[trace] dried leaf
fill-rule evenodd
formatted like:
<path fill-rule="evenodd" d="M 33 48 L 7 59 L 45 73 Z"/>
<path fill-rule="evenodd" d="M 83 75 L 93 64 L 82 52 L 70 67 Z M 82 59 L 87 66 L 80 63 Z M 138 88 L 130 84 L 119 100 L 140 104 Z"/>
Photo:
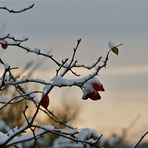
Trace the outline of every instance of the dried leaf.
<path fill-rule="evenodd" d="M 112 49 L 111 47 L 111 51 L 117 55 L 119 54 L 119 49 L 117 47 L 113 47 Z"/>

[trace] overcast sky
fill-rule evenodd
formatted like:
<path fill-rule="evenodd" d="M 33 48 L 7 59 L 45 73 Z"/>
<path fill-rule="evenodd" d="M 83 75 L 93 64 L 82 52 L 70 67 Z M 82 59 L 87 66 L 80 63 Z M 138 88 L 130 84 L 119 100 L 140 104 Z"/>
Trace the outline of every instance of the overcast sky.
<path fill-rule="evenodd" d="M 111 1 L 87 1 L 83 0 L 79 1 L 66 1 L 62 0 L 56 1 L 45 0 L 37 1 L 30 1 L 0 0 L 0 6 L 6 6 L 11 9 L 19 10 L 32 4 L 35 3 L 34 8 L 26 12 L 19 14 L 11 14 L 6 11 L 0 9 L 0 23 L 6 22 L 7 26 L 6 32 L 14 35 L 18 37 L 29 37 L 29 41 L 24 44 L 32 48 L 37 47 L 46 52 L 48 50 L 52 49 L 52 53 L 59 60 L 72 54 L 72 49 L 75 45 L 77 39 L 82 38 L 82 42 L 76 58 L 82 63 L 90 64 L 95 61 L 96 58 L 101 55 L 105 56 L 108 49 L 108 41 L 113 41 L 118 44 L 124 42 L 118 57 L 112 54 L 109 60 L 108 68 L 101 72 L 101 79 L 105 85 L 106 91 L 103 95 L 103 100 L 99 102 L 91 102 L 85 103 L 87 110 L 92 118 L 88 124 L 88 126 L 99 126 L 103 127 L 105 125 L 111 128 L 122 128 L 128 125 L 133 118 L 140 113 L 141 117 L 138 126 L 141 126 L 145 129 L 138 129 L 141 130 L 147 130 L 146 124 L 148 124 L 147 113 L 148 93 L 147 95 L 148 85 L 148 21 L 147 17 L 148 13 L 148 1 Z M 6 61 L 19 66 L 27 60 L 31 60 L 32 57 L 36 59 L 40 57 L 24 55 L 24 52 L 17 49 L 10 48 L 12 51 L 1 51 L 0 53 L 2 58 L 6 58 Z M 49 68 L 53 68 L 49 61 L 42 69 L 44 71 Z M 98 123 L 93 123 L 93 115 L 98 116 Z M 88 121 L 83 112 L 84 121 Z M 107 120 L 112 120 L 115 121 L 111 123 Z"/>

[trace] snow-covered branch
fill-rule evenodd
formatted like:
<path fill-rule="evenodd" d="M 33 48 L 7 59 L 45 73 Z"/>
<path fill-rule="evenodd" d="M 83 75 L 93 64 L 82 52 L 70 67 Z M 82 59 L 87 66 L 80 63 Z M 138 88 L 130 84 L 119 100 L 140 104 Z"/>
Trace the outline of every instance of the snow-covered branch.
<path fill-rule="evenodd" d="M 6 35 L 0 34 L 0 44 L 2 49 L 6 50 L 10 47 L 16 47 L 28 54 L 33 53 L 38 56 L 45 58 L 55 64 L 55 75 L 51 77 L 46 80 L 39 78 L 38 79 L 34 78 L 30 75 L 25 76 L 24 77 L 22 73 L 18 75 L 13 73 L 14 69 L 16 73 L 19 67 L 11 67 L 11 64 L 7 64 L 5 61 L 0 58 L 0 63 L 4 69 L 0 78 L 0 93 L 6 92 L 7 96 L 4 95 L 5 93 L 0 97 L 0 112 L 4 111 L 6 107 L 28 101 L 32 103 L 31 106 L 27 105 L 24 103 L 19 114 L 22 114 L 25 122 L 18 127 L 13 128 L 6 132 L 0 131 L 0 147 L 4 147 L 13 146 L 22 143 L 30 141 L 34 141 L 33 146 L 40 139 L 42 135 L 48 134 L 52 134 L 56 135 L 60 137 L 56 139 L 53 147 L 56 147 L 59 143 L 61 137 L 66 139 L 67 139 L 66 144 L 70 147 L 70 145 L 74 145 L 80 147 L 101 147 L 102 139 L 102 134 L 98 134 L 94 129 L 85 128 L 83 129 L 79 129 L 75 128 L 67 123 L 62 121 L 57 117 L 55 113 L 51 111 L 48 107 L 50 103 L 49 96 L 52 90 L 56 87 L 70 87 L 75 86 L 82 90 L 82 99 L 85 100 L 90 99 L 95 101 L 101 99 L 100 91 L 105 91 L 103 84 L 99 81 L 98 76 L 100 71 L 107 66 L 108 59 L 111 52 L 118 54 L 119 50 L 120 49 L 116 48 L 123 44 L 115 45 L 109 41 L 109 48 L 104 59 L 100 55 L 95 62 L 89 66 L 85 64 L 80 64 L 78 60 L 76 60 L 76 54 L 80 47 L 81 39 L 78 39 L 74 48 L 73 49 L 71 57 L 66 57 L 63 59 L 58 60 L 52 55 L 48 53 L 44 53 L 43 50 L 35 47 L 31 48 L 26 45 L 29 38 L 19 39 L 9 33 Z M 45 125 L 41 125 L 37 123 L 37 116 L 41 113 L 46 116 L 55 123 L 59 124 L 62 127 L 58 128 L 48 123 Z M 11 10 L 6 7 L 0 7 L 0 9 L 6 10 L 11 13 L 20 13 L 30 9 L 34 7 L 34 3 L 28 7 L 21 10 Z M 41 86 L 38 91 L 28 90 L 24 88 L 24 85 L 30 85 L 31 82 L 35 86 Z M 81 68 L 88 70 L 88 74 L 81 76 L 77 73 L 77 69 Z M 11 86 L 13 86 L 15 91 L 13 95 L 9 96 L 10 94 L 8 93 Z M 70 78 L 68 80 L 67 76 L 70 72 L 75 78 Z M 28 116 L 27 112 L 30 108 L 32 112 Z M 3 24 L 2 28 L 4 33 L 5 26 Z"/>
<path fill-rule="evenodd" d="M 102 135 L 98 134 L 95 130 L 86 128 L 84 129 L 77 130 L 75 129 L 58 129 L 51 125 L 47 125 L 41 126 L 33 124 L 34 125 L 30 125 L 32 127 L 29 127 L 29 125 L 30 124 L 26 125 L 22 128 L 22 126 L 20 129 L 16 127 L 17 128 L 12 129 L 6 134 L 5 134 L 1 132 L 0 135 L 3 136 L 3 140 L 2 138 L 0 141 L 1 146 L 5 146 L 6 142 L 8 147 L 9 146 L 10 146 L 27 141 L 34 140 L 34 138 L 38 139 L 39 138 L 44 134 L 50 133 L 55 134 L 64 138 L 66 138 L 74 142 L 75 144 L 80 145 L 80 144 L 84 146 L 85 145 L 91 146 L 99 148 L 101 144 L 103 139 L 102 140 Z M 17 137 L 15 136 L 26 130 L 28 129 L 26 128 L 33 128 L 35 129 L 34 132 L 25 134 L 26 135 L 17 136 Z"/>

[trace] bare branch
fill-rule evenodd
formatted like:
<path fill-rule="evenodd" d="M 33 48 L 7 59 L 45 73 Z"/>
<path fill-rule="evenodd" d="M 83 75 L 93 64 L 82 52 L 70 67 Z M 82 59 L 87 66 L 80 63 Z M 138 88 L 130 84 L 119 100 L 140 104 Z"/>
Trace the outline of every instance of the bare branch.
<path fill-rule="evenodd" d="M 35 4 L 32 4 L 32 5 L 21 10 L 11 10 L 6 7 L 0 7 L 0 9 L 2 9 L 8 11 L 10 13 L 21 13 L 28 10 L 33 8 Z"/>
<path fill-rule="evenodd" d="M 32 127 L 32 126 L 29 121 L 25 113 L 28 107 L 26 104 L 25 111 L 24 109 L 23 114 L 25 118 L 30 129 L 31 130 L 34 137 L 34 144 L 33 145 L 35 145 L 37 139 L 35 133 L 36 126 L 33 130 Z M 34 147 L 35 146 L 33 146 L 33 147 Z"/>
<path fill-rule="evenodd" d="M 148 136 L 148 131 L 146 132 L 145 133 L 139 140 L 133 148 L 135 148 L 139 147 L 140 144 L 145 137 L 147 134 Z"/>
<path fill-rule="evenodd" d="M 49 55 L 41 52 L 36 52 L 36 51 L 24 46 L 19 43 L 8 43 L 8 46 L 14 46 L 24 50 L 28 52 L 26 53 L 33 53 L 47 58 L 51 59 L 53 62 L 59 66 L 61 66 L 61 65 L 58 61 L 53 58 L 53 55 Z M 26 41 L 26 40 L 25 39 L 25 41 Z"/>
<path fill-rule="evenodd" d="M 106 67 L 108 62 L 109 56 L 112 50 L 110 48 L 105 57 L 103 61 L 101 56 L 92 64 L 90 66 L 83 64 L 79 64 L 76 58 L 76 54 L 78 50 L 79 46 L 81 42 L 81 39 L 78 39 L 76 45 L 73 49 L 72 55 L 70 58 L 66 58 L 62 60 L 56 60 L 53 56 L 48 53 L 43 53 L 40 49 L 36 48 L 32 49 L 23 45 L 29 39 L 27 38 L 22 39 L 18 39 L 14 36 L 11 36 L 10 33 L 5 36 L 0 38 L 0 43 L 3 49 L 5 49 L 10 46 L 16 47 L 29 53 L 33 53 L 54 62 L 56 66 L 55 76 L 47 81 L 40 79 L 30 78 L 30 73 L 26 78 L 24 77 L 20 78 L 23 71 L 16 76 L 12 73 L 12 69 L 17 69 L 17 67 L 12 67 L 7 64 L 0 58 L 0 64 L 3 64 L 4 70 L 0 79 L 0 91 L 3 91 L 11 85 L 13 85 L 16 92 L 16 94 L 9 98 L 5 100 L 2 99 L 0 102 L 1 105 L 0 110 L 1 111 L 8 105 L 20 102 L 24 100 L 29 100 L 35 104 L 35 110 L 34 110 L 30 120 L 27 117 L 26 113 L 28 106 L 26 106 L 23 112 L 22 112 L 25 118 L 25 124 L 11 134 L 8 131 L 8 137 L 4 139 L 3 143 L 1 143 L 0 147 L 6 147 L 11 146 L 24 141 L 34 140 L 34 144 L 36 143 L 37 139 L 41 137 L 41 135 L 48 133 L 52 133 L 63 137 L 73 141 L 77 143 L 81 143 L 84 147 L 88 145 L 91 147 L 99 147 L 98 144 L 102 137 L 97 134 L 92 130 L 88 129 L 87 131 L 82 129 L 77 129 L 69 125 L 65 122 L 60 120 L 54 113 L 47 108 L 42 108 L 45 106 L 41 106 L 41 102 L 45 96 L 49 94 L 55 87 L 66 87 L 77 86 L 84 91 L 84 86 L 88 80 L 93 79 L 99 75 L 100 70 Z M 64 127 L 63 129 L 57 128 L 51 125 L 43 126 L 35 125 L 39 111 L 43 113 L 55 123 Z M 37 85 L 44 86 L 45 90 L 39 91 L 28 91 L 23 88 L 24 84 L 29 84 L 33 83 Z M 0 9 L 8 11 L 10 13 L 21 13 L 31 9 L 34 7 L 34 3 L 32 5 L 21 10 L 11 10 L 6 7 L 0 7 Z M 77 68 L 82 68 L 93 71 L 92 73 L 90 72 L 84 76 L 80 78 L 80 75 L 75 72 L 75 69 L 79 69 Z M 38 104 L 34 98 L 33 94 L 37 94 L 42 93 L 43 94 Z M 137 148 L 143 139 L 148 133 L 148 130 L 141 138 L 137 143 L 134 148 Z M 65 75 L 70 73 L 74 76 L 77 76 L 76 79 L 67 79 Z M 22 135 L 26 130 L 31 130 L 31 134 L 27 133 Z M 32 69 L 36 71 L 36 69 L 38 65 Z M 121 44 L 115 46 L 116 47 L 123 45 Z M 7 45 L 6 47 L 3 45 Z M 25 139 L 24 137 L 28 137 Z"/>
<path fill-rule="evenodd" d="M 74 60 L 76 53 L 77 50 L 80 44 L 81 40 L 82 39 L 78 39 L 77 42 L 77 44 L 75 48 L 73 48 L 73 54 L 70 62 L 69 65 L 68 65 L 63 73 L 62 75 L 61 73 L 62 78 L 71 68 L 71 66 Z"/>
<path fill-rule="evenodd" d="M 1 104 L 5 104 L 1 107 L 0 106 L 0 110 L 1 110 L 5 107 L 10 104 L 14 104 L 22 101 L 25 99 L 31 100 L 32 102 L 33 98 L 31 98 L 31 95 L 34 94 L 39 93 L 43 93 L 40 91 L 34 91 L 32 92 L 22 94 L 24 93 L 21 94 L 21 95 L 13 97 L 13 98 L 6 101 L 2 100 L 0 102 Z M 23 99 L 20 99 L 21 98 Z"/>
<path fill-rule="evenodd" d="M 64 67 L 64 63 L 65 65 L 68 60 L 68 58 L 67 58 L 63 61 L 62 62 L 62 63 L 56 71 L 56 76 L 58 76 L 58 74 L 62 67 Z"/>
<path fill-rule="evenodd" d="M 102 58 L 103 57 L 99 57 L 95 63 L 90 66 L 87 66 L 83 64 L 84 65 L 76 64 L 75 65 L 74 67 L 83 68 L 90 70 L 93 68 L 95 68 L 101 60 Z"/>
<path fill-rule="evenodd" d="M 57 124 L 62 125 L 70 129 L 76 129 L 70 126 L 65 123 L 64 123 L 58 119 L 58 118 L 53 112 L 48 109 L 44 110 L 46 109 L 43 110 L 42 108 L 39 109 L 43 112 L 51 119 L 56 123 L 59 123 Z"/>

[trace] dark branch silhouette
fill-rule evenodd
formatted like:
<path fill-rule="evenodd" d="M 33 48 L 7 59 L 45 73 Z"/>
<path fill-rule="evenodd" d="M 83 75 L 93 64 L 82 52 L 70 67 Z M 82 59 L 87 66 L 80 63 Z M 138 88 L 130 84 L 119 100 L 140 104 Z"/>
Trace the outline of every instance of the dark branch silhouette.
<path fill-rule="evenodd" d="M 4 6 L 5 7 L 0 7 L 0 9 L 2 9 L 8 11 L 10 13 L 21 13 L 33 8 L 35 4 L 32 4 L 32 5 L 21 10 L 12 10 L 14 9 L 11 10 Z"/>

